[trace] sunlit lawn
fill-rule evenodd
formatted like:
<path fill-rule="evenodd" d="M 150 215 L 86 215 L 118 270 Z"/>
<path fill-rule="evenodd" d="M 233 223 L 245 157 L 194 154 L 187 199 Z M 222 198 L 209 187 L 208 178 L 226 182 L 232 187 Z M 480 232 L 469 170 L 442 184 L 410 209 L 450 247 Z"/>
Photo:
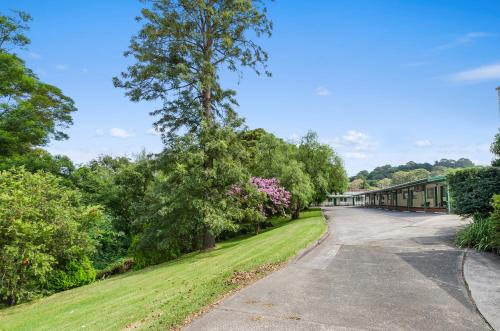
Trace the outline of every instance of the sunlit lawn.
<path fill-rule="evenodd" d="M 0 310 L 0 330 L 113 330 L 122 329 L 130 325 L 142 328 L 164 329 L 180 323 L 190 314 L 203 308 L 234 287 L 227 282 L 235 271 L 248 271 L 264 264 L 280 262 L 287 260 L 320 236 L 327 228 L 319 211 L 302 212 L 301 219 L 295 221 L 275 220 L 276 227 L 258 235 L 228 241 L 218 244 L 214 251 L 190 254 L 176 260 L 138 271 L 131 272 L 79 288 L 59 293 L 43 299 L 11 308 Z"/>

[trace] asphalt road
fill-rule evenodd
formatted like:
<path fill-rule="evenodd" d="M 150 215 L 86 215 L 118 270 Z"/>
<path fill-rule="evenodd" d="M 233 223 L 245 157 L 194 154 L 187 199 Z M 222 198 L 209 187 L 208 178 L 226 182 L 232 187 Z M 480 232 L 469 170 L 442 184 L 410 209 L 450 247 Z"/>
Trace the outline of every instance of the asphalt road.
<path fill-rule="evenodd" d="M 490 330 L 476 309 L 468 294 L 463 278 L 462 267 L 464 252 L 453 246 L 453 236 L 463 223 L 455 216 L 417 213 L 393 212 L 368 209 L 335 207 L 324 209 L 330 223 L 332 233 L 322 244 L 299 260 L 244 289 L 217 306 L 191 324 L 187 330 L 440 330 Z"/>

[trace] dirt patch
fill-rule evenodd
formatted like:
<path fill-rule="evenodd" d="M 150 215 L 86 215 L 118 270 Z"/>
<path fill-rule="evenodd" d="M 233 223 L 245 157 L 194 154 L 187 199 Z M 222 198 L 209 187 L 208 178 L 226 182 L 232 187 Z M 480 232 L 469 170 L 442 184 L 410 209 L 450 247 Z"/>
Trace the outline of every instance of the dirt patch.
<path fill-rule="evenodd" d="M 266 264 L 259 267 L 251 271 L 247 271 L 235 272 L 231 278 L 227 282 L 228 285 L 246 286 L 252 283 L 266 275 L 279 269 L 284 265 L 282 264 Z"/>

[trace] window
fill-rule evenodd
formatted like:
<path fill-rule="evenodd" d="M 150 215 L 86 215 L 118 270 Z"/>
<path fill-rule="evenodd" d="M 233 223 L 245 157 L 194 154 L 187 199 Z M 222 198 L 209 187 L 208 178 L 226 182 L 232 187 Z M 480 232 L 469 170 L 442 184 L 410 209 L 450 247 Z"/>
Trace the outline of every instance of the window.
<path fill-rule="evenodd" d="M 435 192 L 434 188 L 427 188 L 427 198 L 429 199 L 433 199 L 434 197 L 434 192 Z"/>
<path fill-rule="evenodd" d="M 403 199 L 406 199 L 404 200 L 408 199 L 408 192 L 406 191 L 404 192 L 403 193 Z"/>

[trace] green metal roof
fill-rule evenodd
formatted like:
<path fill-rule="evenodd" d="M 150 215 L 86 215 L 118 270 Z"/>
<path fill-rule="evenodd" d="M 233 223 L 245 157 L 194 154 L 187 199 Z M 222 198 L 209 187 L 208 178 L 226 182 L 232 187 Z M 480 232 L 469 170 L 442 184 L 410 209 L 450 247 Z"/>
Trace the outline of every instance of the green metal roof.
<path fill-rule="evenodd" d="M 395 190 L 402 188 L 404 188 L 422 184 L 432 183 L 446 181 L 446 177 L 444 176 L 433 176 L 435 177 L 430 177 L 428 178 L 415 181 L 401 184 L 389 187 L 383 189 L 370 191 L 362 193 L 356 194 L 354 195 L 362 195 L 367 194 L 378 193 Z"/>

